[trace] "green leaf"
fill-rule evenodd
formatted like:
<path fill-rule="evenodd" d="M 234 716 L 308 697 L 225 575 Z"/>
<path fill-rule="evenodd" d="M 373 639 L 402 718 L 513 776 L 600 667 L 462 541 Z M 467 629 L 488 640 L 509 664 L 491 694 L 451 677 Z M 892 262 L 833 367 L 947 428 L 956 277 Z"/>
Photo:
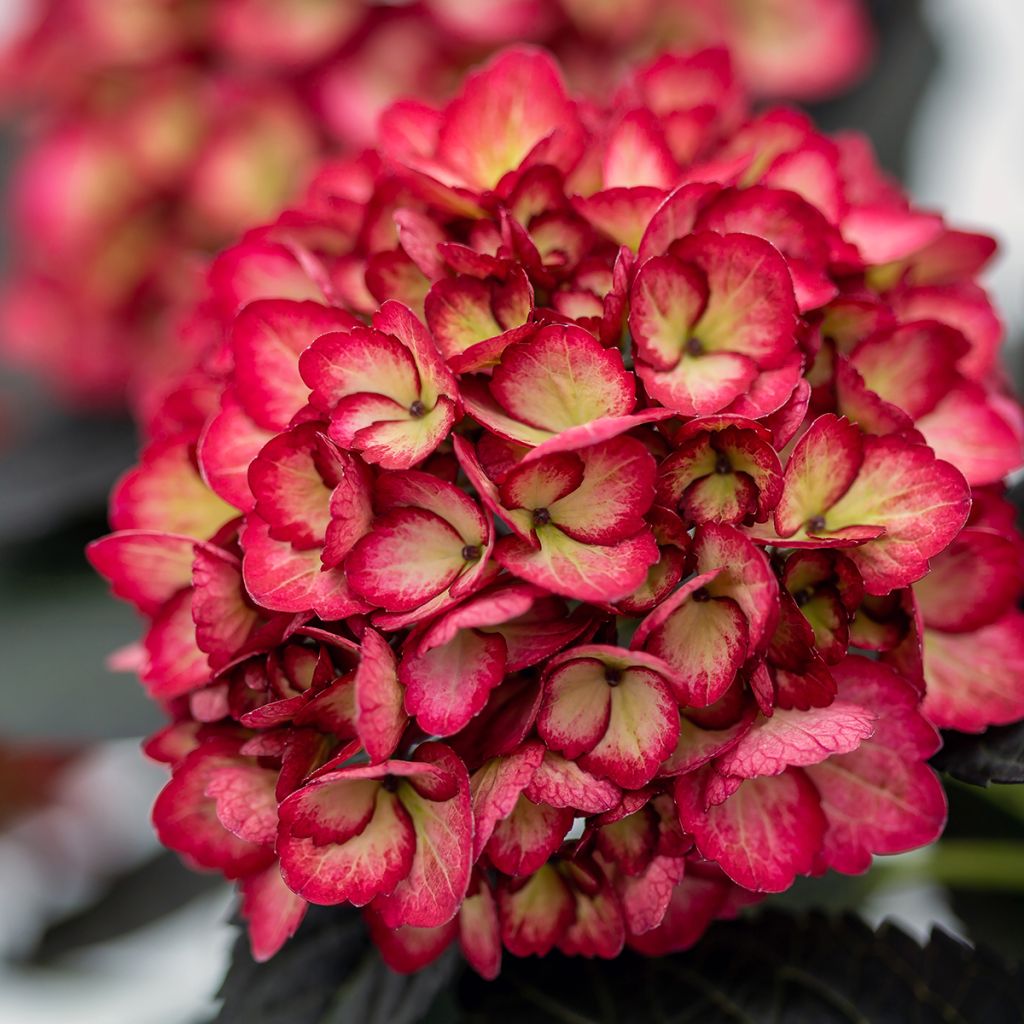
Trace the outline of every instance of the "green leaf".
<path fill-rule="evenodd" d="M 932 759 L 933 766 L 962 781 L 985 787 L 991 782 L 1009 784 L 1024 783 L 1024 721 L 1007 725 L 992 727 L 978 735 L 949 731 L 943 733 L 944 746 Z"/>
<path fill-rule="evenodd" d="M 259 965 L 252 960 L 244 932 L 238 937 L 229 970 L 220 992 L 223 1003 L 215 1024 L 416 1024 L 442 988 L 449 982 L 458 963 L 453 949 L 417 975 L 399 975 L 386 967 L 371 942 L 358 912 L 349 908 L 312 908 L 299 932 L 271 961 Z"/>

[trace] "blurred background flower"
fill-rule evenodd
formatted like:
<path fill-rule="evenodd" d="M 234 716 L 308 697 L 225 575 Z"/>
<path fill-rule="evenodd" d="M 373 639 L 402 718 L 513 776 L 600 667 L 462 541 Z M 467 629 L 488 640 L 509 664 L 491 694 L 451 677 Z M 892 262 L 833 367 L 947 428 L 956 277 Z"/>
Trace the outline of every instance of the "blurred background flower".
<path fill-rule="evenodd" d="M 10 361 L 35 370 L 64 401 L 98 409 L 142 403 L 167 375 L 190 365 L 196 339 L 175 316 L 197 290 L 202 257 L 267 219 L 306 183 L 316 155 L 364 146 L 372 140 L 379 112 L 398 96 L 441 99 L 462 70 L 505 42 L 524 39 L 552 47 L 576 83 L 608 92 L 629 60 L 660 49 L 729 44 L 743 78 L 759 95 L 813 100 L 840 92 L 864 74 L 872 52 L 872 29 L 861 0 L 599 0 L 435 0 L 402 5 L 360 0 L 19 0 L 8 26 L 9 44 L 0 75 L 0 99 L 20 122 L 23 146 L 9 189 L 15 261 L 0 303 L 0 338 Z"/>

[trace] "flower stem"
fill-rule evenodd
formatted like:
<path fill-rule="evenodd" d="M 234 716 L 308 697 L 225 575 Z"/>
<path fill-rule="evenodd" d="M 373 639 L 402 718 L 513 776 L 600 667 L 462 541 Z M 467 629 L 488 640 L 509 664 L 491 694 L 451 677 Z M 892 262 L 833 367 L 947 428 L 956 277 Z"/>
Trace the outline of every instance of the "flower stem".
<path fill-rule="evenodd" d="M 885 883 L 895 880 L 928 880 L 949 886 L 979 890 L 998 890 L 1024 893 L 1024 841 L 1004 840 L 949 839 L 940 842 L 926 852 L 913 856 L 882 860 L 876 863 L 875 870 L 878 882 Z"/>

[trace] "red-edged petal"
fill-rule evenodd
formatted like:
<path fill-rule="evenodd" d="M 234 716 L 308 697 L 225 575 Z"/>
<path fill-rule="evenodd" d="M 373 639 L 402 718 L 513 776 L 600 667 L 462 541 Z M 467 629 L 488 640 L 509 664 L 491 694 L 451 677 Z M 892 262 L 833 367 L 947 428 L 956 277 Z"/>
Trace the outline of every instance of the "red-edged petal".
<path fill-rule="evenodd" d="M 646 531 L 611 545 L 593 545 L 580 543 L 553 526 L 538 527 L 537 536 L 540 546 L 535 548 L 517 537 L 504 537 L 495 548 L 494 558 L 513 574 L 563 596 L 584 601 L 601 602 L 613 601 L 632 593 L 645 579 L 648 567 L 658 559 L 658 548 L 653 536 Z"/>
<path fill-rule="evenodd" d="M 256 962 L 263 963 L 273 957 L 296 931 L 303 920 L 309 904 L 287 888 L 276 862 L 263 871 L 246 877 L 240 881 L 241 913 L 246 922 L 252 956 Z"/>
<path fill-rule="evenodd" d="M 521 794 L 533 777 L 545 753 L 542 745 L 534 741 L 526 743 L 508 755 L 491 758 L 474 773 L 470 781 L 472 811 L 474 819 L 473 858 L 474 863 L 479 859 L 498 822 L 508 816 L 514 808 Z"/>
<path fill-rule="evenodd" d="M 914 585 L 914 593 L 925 625 L 930 628 L 953 633 L 969 632 L 993 622 L 1014 606 L 1024 586 L 1024 570 L 1019 561 L 1019 542 L 994 531 L 967 526 L 947 549 L 931 561 L 929 574 Z"/>
<path fill-rule="evenodd" d="M 181 696 L 210 680 L 210 669 L 206 655 L 198 647 L 192 611 L 192 590 L 183 590 L 164 605 L 157 614 L 144 640 L 145 661 L 141 671 L 141 679 L 150 695 L 156 699 L 166 700 Z"/>
<path fill-rule="evenodd" d="M 635 404 L 634 383 L 617 350 L 604 348 L 589 332 L 574 326 L 553 325 L 543 329 L 531 338 L 507 348 L 492 376 L 490 386 L 492 394 L 511 417 L 534 428 L 555 433 L 605 417 L 629 415 Z"/>
<path fill-rule="evenodd" d="M 367 923 L 369 934 L 382 959 L 392 971 L 402 974 L 409 974 L 421 970 L 437 959 L 452 943 L 458 933 L 458 922 L 454 919 L 441 926 L 426 928 L 404 925 L 394 928 L 386 926 L 380 916 L 371 906 L 364 911 L 364 918 Z"/>
<path fill-rule="evenodd" d="M 212 545 L 197 546 L 193 571 L 194 589 L 192 603 L 192 613 L 196 628 L 196 643 L 208 656 L 212 668 L 219 668 L 227 664 L 244 645 L 259 623 L 259 613 L 246 598 L 242 583 L 241 565 L 236 556 Z"/>
<path fill-rule="evenodd" d="M 153 822 L 162 843 L 202 867 L 218 869 L 231 879 L 261 871 L 273 861 L 273 849 L 240 838 L 228 831 L 217 817 L 215 800 L 205 794 L 214 771 L 237 764 L 237 743 L 229 740 L 208 740 L 185 756 L 175 767 L 174 775 L 158 796 L 153 808 Z"/>
<path fill-rule="evenodd" d="M 397 747 L 408 721 L 403 705 L 404 692 L 399 682 L 397 666 L 394 654 L 385 640 L 373 629 L 365 629 L 360 646 L 360 661 L 353 680 L 354 724 L 356 732 L 372 762 L 379 762 L 391 756 Z"/>
<path fill-rule="evenodd" d="M 255 511 L 268 525 L 270 533 L 276 540 L 288 541 L 299 549 L 322 545 L 330 518 L 330 500 L 333 483 L 340 468 L 341 453 L 328 441 L 319 436 L 319 425 L 313 423 L 300 426 L 274 437 L 259 453 L 250 465 L 248 473 L 249 484 L 255 498 Z"/>
<path fill-rule="evenodd" d="M 506 644 L 500 635 L 482 633 L 474 629 L 461 629 L 452 639 L 441 645 L 403 657 L 401 665 L 401 677 L 405 685 L 405 707 L 425 732 L 440 736 L 448 736 L 461 730 L 484 706 L 492 689 L 502 681 L 505 671 Z"/>
<path fill-rule="evenodd" d="M 281 827 L 277 846 L 283 878 L 290 889 L 311 903 L 329 905 L 349 902 L 362 907 L 383 892 L 391 892 L 411 870 L 416 846 L 415 829 L 408 813 L 397 795 L 378 785 L 336 779 L 329 775 L 308 784 L 290 796 L 280 805 Z M 357 832 L 347 827 L 334 840 L 307 834 L 306 822 L 312 816 L 334 829 L 336 822 L 347 824 L 351 816 L 350 801 L 357 793 L 360 799 Z M 363 795 L 369 795 L 369 817 L 363 811 Z"/>
<path fill-rule="evenodd" d="M 1024 441 L 1016 421 L 1018 414 L 1008 400 L 986 392 L 980 385 L 964 381 L 946 394 L 932 410 L 915 424 L 938 457 L 956 466 L 973 487 L 999 482 L 1024 464 Z"/>
<path fill-rule="evenodd" d="M 224 392 L 221 410 L 208 420 L 198 443 L 197 456 L 203 478 L 214 493 L 238 509 L 249 511 L 253 506 L 254 501 L 248 482 L 248 468 L 259 452 L 274 435 L 270 432 L 257 427 L 241 407 L 231 390 Z"/>
<path fill-rule="evenodd" d="M 994 622 L 970 633 L 946 633 L 926 628 L 924 635 L 924 670 L 926 689 L 923 711 L 927 718 L 939 727 L 968 732 L 980 732 L 990 725 L 1006 724 L 1024 717 L 1024 613 L 1012 610 Z"/>
<path fill-rule="evenodd" d="M 833 757 L 805 770 L 819 792 L 827 826 L 818 868 L 830 867 L 846 873 L 860 873 L 870 866 L 873 854 L 898 853 L 921 846 L 938 837 L 946 820 L 946 802 L 941 784 L 933 770 L 924 761 L 938 747 L 938 736 L 918 710 L 919 695 L 910 683 L 885 666 L 861 657 L 851 657 L 834 668 L 841 698 L 874 708 L 878 714 L 876 732 L 853 752 Z"/>
<path fill-rule="evenodd" d="M 545 804 L 536 804 L 521 794 L 510 814 L 497 823 L 486 846 L 486 853 L 492 864 L 504 874 L 529 876 L 542 869 L 548 859 L 559 847 L 572 824 L 574 814 L 571 809 L 555 808 Z"/>
<path fill-rule="evenodd" d="M 885 529 L 882 536 L 849 550 L 848 557 L 856 564 L 869 594 L 883 594 L 921 578 L 927 570 L 927 560 L 944 549 L 963 527 L 970 507 L 970 491 L 958 469 L 937 459 L 929 448 L 890 437 L 864 439 L 864 461 L 854 482 L 826 515 L 827 531 L 814 532 L 836 536 L 846 528 L 864 525 Z"/>
<path fill-rule="evenodd" d="M 241 406 L 259 428 L 277 431 L 285 429 L 295 415 L 307 402 L 310 390 L 299 375 L 298 356 L 319 337 L 330 332 L 359 326 L 358 320 L 341 310 L 310 302 L 296 302 L 280 299 L 254 301 L 242 310 L 232 325 L 230 338 L 235 360 L 234 380 Z"/>
<path fill-rule="evenodd" d="M 641 442 L 629 437 L 621 437 L 578 451 L 578 456 L 582 461 L 582 478 L 578 487 L 547 505 L 551 520 L 564 533 L 576 540 L 592 544 L 612 544 L 636 534 L 645 526 L 644 518 L 654 498 L 655 461 Z"/>
<path fill-rule="evenodd" d="M 708 300 L 707 278 L 696 268 L 667 255 L 648 260 L 641 268 L 633 282 L 630 297 L 629 327 L 640 359 L 653 369 L 665 371 L 674 368 L 684 353 L 693 328 L 703 313 Z"/>
<path fill-rule="evenodd" d="M 275 794 L 277 772 L 246 761 L 238 761 L 211 769 L 203 794 L 214 799 L 218 821 L 233 834 L 246 841 L 263 846 L 273 847 L 278 825 L 277 802 Z"/>
<path fill-rule="evenodd" d="M 582 768 L 577 763 L 549 750 L 544 750 L 542 759 L 524 790 L 527 797 L 536 803 L 541 803 L 560 808 L 568 808 L 587 814 L 603 813 L 617 806 L 623 797 L 618 787 L 605 779 L 599 778 Z"/>
<path fill-rule="evenodd" d="M 315 611 L 324 620 L 339 619 L 368 610 L 368 605 L 350 590 L 346 576 L 340 569 L 324 569 L 318 549 L 297 550 L 287 543 L 274 540 L 270 535 L 268 524 L 251 513 L 240 536 L 244 553 L 242 572 L 246 589 L 257 604 L 273 610 L 291 612 Z"/>
<path fill-rule="evenodd" d="M 748 356 L 763 370 L 780 366 L 795 346 L 796 308 L 791 278 L 783 257 L 771 244 L 753 235 L 698 232 L 673 245 L 672 252 L 679 259 L 698 267 L 707 278 L 709 293 L 707 303 L 700 318 L 692 328 L 704 352 L 731 352 Z"/>
<path fill-rule="evenodd" d="M 475 883 L 471 882 L 470 889 L 463 903 L 458 917 L 459 941 L 463 955 L 474 970 L 487 980 L 493 980 L 500 972 L 502 952 L 501 929 L 495 897 L 490 885 L 482 879 L 477 879 Z"/>
<path fill-rule="evenodd" d="M 807 526 L 818 517 L 822 517 L 847 491 L 857 476 L 863 461 L 863 440 L 859 428 L 845 419 L 828 414 L 817 418 L 798 442 L 786 466 L 782 495 L 775 512 L 775 527 L 781 537 L 789 537 L 805 526 L 817 534 L 823 532 L 820 526 Z"/>
<path fill-rule="evenodd" d="M 190 584 L 195 545 L 195 538 L 153 531 L 129 530 L 109 535 L 90 543 L 85 551 L 92 567 L 110 582 L 112 591 L 119 597 L 133 603 L 142 614 L 153 615 L 179 590 Z"/>
<path fill-rule="evenodd" d="M 706 523 L 695 531 L 692 553 L 696 571 L 701 574 L 722 570 L 705 584 L 711 596 L 734 600 L 742 610 L 747 622 L 750 655 L 761 648 L 769 636 L 778 615 L 778 583 L 765 557 L 750 540 L 734 528 L 723 524 Z"/>
<path fill-rule="evenodd" d="M 659 924 L 651 929 L 631 934 L 628 940 L 630 946 L 649 956 L 658 956 L 689 948 L 697 942 L 709 925 L 722 910 L 730 894 L 730 884 L 720 876 L 709 878 L 689 872 L 669 893 L 667 899 L 662 895 L 665 905 Z"/>
<path fill-rule="evenodd" d="M 788 766 L 804 766 L 819 763 L 834 754 L 845 754 L 855 749 L 874 732 L 876 716 L 872 710 L 838 699 L 827 707 L 802 710 L 775 709 L 770 718 L 761 718 L 739 740 L 733 747 L 716 760 L 715 767 L 717 771 L 746 778 L 781 774 Z"/>
<path fill-rule="evenodd" d="M 560 129 L 575 124 L 577 115 L 573 104 L 568 98 L 557 67 L 548 55 L 540 51 L 519 48 L 506 50 L 482 69 L 468 77 L 460 94 L 444 111 L 438 139 L 438 155 L 471 186 L 482 189 L 492 189 L 507 172 L 516 169 L 537 145 Z"/>
<path fill-rule="evenodd" d="M 398 507 L 377 518 L 370 533 L 357 543 L 345 561 L 345 570 L 352 589 L 367 600 L 392 612 L 411 610 L 445 590 L 465 568 L 464 541 L 446 520 L 434 513 L 421 508 Z"/>
<path fill-rule="evenodd" d="M 627 112 L 614 127 L 606 144 L 602 162 L 602 175 L 605 188 L 648 186 L 664 190 L 674 185 L 678 176 L 678 167 L 665 140 L 663 128 L 658 118 L 649 109 L 639 108 Z M 643 227 L 637 231 L 637 243 Z"/>
<path fill-rule="evenodd" d="M 817 791 L 800 769 L 791 769 L 782 775 L 745 780 L 720 804 L 704 807 L 704 772 L 681 776 L 676 784 L 675 797 L 683 829 L 692 834 L 701 854 L 717 863 L 734 882 L 756 892 L 780 892 L 790 888 L 797 875 L 810 873 L 827 827 Z"/>
<path fill-rule="evenodd" d="M 678 736 L 679 720 L 675 698 L 664 680 L 655 673 L 644 669 L 627 669 L 611 690 L 611 705 L 607 728 L 598 743 L 580 759 L 583 767 L 626 788 L 637 789 L 652 779 L 662 761 L 674 749 Z"/>
<path fill-rule="evenodd" d="M 497 891 L 498 905 L 502 931 L 502 941 L 509 952 L 516 956 L 543 955 L 549 952 L 574 919 L 575 901 L 569 886 L 552 865 L 546 863 L 526 879 L 502 882 Z"/>
<path fill-rule="evenodd" d="M 445 923 L 454 917 L 467 891 L 471 867 L 470 855 L 473 827 L 468 776 L 463 762 L 447 747 L 439 743 L 427 743 L 417 749 L 416 756 L 419 762 L 426 762 L 445 774 L 454 788 L 454 794 L 445 799 L 430 799 L 417 792 L 413 786 L 403 787 L 400 796 L 416 833 L 415 851 L 410 869 L 391 894 L 380 897 L 373 905 L 390 928 L 405 924 L 421 927 L 434 927 Z"/>
<path fill-rule="evenodd" d="M 969 347 L 961 332 L 936 321 L 919 321 L 881 331 L 862 341 L 850 355 L 850 361 L 869 388 L 885 400 L 898 406 L 915 420 L 932 410 L 945 395 L 961 379 L 955 365 Z"/>
<path fill-rule="evenodd" d="M 539 732 L 547 744 L 572 759 L 593 748 L 604 734 L 610 719 L 612 700 L 611 687 L 607 684 L 605 664 L 595 658 L 577 658 L 556 668 L 547 679 L 537 724 Z"/>
<path fill-rule="evenodd" d="M 420 379 L 415 360 L 409 349 L 394 337 L 375 330 L 357 328 L 345 333 L 335 333 L 324 335 L 303 352 L 299 360 L 299 366 L 303 379 L 312 392 L 311 401 L 318 408 L 330 414 L 345 397 L 360 394 L 379 395 L 390 399 L 403 409 L 408 409 L 413 402 L 420 400 Z"/>
<path fill-rule="evenodd" d="M 128 471 L 116 484 L 110 499 L 110 520 L 112 528 L 117 531 L 134 529 L 171 533 L 206 540 L 237 513 L 203 482 L 192 459 L 189 445 L 185 439 L 172 438 L 151 443 L 144 451 L 138 466 Z"/>

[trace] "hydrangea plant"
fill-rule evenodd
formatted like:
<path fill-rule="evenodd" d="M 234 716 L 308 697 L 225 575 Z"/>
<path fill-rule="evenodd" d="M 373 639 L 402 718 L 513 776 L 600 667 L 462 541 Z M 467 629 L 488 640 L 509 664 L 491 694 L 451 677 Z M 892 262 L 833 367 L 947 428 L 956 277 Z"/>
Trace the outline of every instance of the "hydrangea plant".
<path fill-rule="evenodd" d="M 302 190 L 320 156 L 373 144 L 378 114 L 400 94 L 435 100 L 449 94 L 462 69 L 502 44 L 522 40 L 545 42 L 565 56 L 574 80 L 607 90 L 631 56 L 648 55 L 658 46 L 732 45 L 744 78 L 759 94 L 805 98 L 826 96 L 849 86 L 865 69 L 873 44 L 862 0 L 641 0 L 424 0 L 418 4 L 372 0 L 22 0 L 22 24 L 0 57 L 0 104 L 28 108 L 29 141 L 11 187 L 18 262 L 0 300 L 0 334 L 7 358 L 43 374 L 66 399 L 95 407 L 130 402 L 147 411 L 161 399 L 163 381 L 186 367 L 204 341 L 180 333 L 178 307 L 188 308 L 201 284 L 202 259 L 276 213 Z"/>
<path fill-rule="evenodd" d="M 928 759 L 939 748 L 938 726 L 973 731 L 1024 717 L 1024 631 L 1019 611 L 1024 550 L 1000 481 L 1021 462 L 1021 417 L 997 367 L 1001 325 L 977 279 L 995 244 L 912 205 L 856 135 L 827 138 L 792 109 L 753 114 L 722 50 L 663 57 L 636 69 L 608 104 L 570 94 L 546 52 L 515 48 L 470 75 L 447 106 L 401 101 L 383 115 L 378 149 L 324 166 L 304 202 L 217 257 L 196 321 L 210 340 L 203 357 L 146 425 L 150 440 L 111 498 L 112 534 L 90 546 L 91 562 L 150 622 L 142 645 L 122 655 L 172 720 L 145 748 L 172 771 L 153 812 L 160 839 L 192 864 L 237 880 L 256 958 L 272 957 L 312 904 L 360 906 L 385 961 L 403 972 L 423 967 L 455 941 L 480 975 L 495 977 L 505 953 L 614 957 L 626 946 L 653 955 L 691 946 L 710 923 L 812 874 L 864 872 L 874 856 L 922 847 L 942 832 L 947 803 Z"/>

